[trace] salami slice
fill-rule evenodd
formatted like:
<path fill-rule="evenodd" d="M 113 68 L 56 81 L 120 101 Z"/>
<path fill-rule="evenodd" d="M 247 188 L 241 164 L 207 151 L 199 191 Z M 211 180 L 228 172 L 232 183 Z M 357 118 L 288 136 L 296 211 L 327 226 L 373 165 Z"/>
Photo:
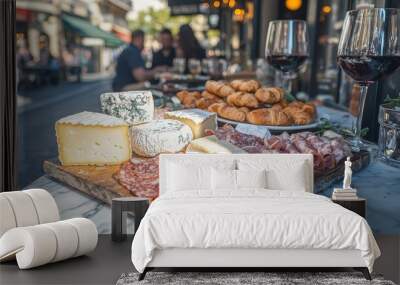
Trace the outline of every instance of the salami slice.
<path fill-rule="evenodd" d="M 130 191 L 134 195 L 140 197 L 144 197 L 153 199 L 159 196 L 159 159 L 157 155 L 157 157 L 145 159 L 137 159 L 135 158 L 128 162 L 124 163 L 121 167 L 120 171 L 117 173 L 116 178 L 119 182 L 122 185 Z"/>

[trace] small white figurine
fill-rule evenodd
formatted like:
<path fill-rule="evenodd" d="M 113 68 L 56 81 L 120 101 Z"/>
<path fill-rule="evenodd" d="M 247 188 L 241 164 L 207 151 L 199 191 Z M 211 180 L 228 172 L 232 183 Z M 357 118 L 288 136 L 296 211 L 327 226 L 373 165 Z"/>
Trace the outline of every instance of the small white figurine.
<path fill-rule="evenodd" d="M 352 172 L 352 168 L 351 170 L 352 162 L 350 161 L 350 157 L 347 157 L 347 159 L 345 162 L 345 169 L 344 174 L 343 187 L 344 191 L 346 189 L 353 189 L 351 188 Z"/>

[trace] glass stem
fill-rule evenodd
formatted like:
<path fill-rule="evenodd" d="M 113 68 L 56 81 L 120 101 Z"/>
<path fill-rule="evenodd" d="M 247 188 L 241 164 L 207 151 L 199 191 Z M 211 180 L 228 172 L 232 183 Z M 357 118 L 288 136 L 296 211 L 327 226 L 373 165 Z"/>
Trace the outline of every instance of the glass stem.
<path fill-rule="evenodd" d="M 366 85 L 360 85 L 360 95 L 358 107 L 358 115 L 356 119 L 355 130 L 355 135 L 354 140 L 358 142 L 361 142 L 361 137 L 362 123 L 364 107 L 367 94 L 368 90 L 368 86 Z"/>
<path fill-rule="evenodd" d="M 284 88 L 289 93 L 294 96 L 296 94 L 292 94 L 293 88 L 293 81 L 296 77 L 296 74 L 291 72 L 287 72 L 289 73 L 283 73 Z"/>

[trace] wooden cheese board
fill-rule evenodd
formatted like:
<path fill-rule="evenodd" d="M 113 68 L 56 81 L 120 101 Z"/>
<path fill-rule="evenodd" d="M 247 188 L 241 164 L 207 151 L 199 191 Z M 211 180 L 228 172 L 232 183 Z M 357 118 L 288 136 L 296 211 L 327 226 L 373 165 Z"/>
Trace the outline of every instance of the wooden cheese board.
<path fill-rule="evenodd" d="M 126 188 L 119 184 L 117 180 L 113 178 L 113 175 L 119 171 L 120 167 L 119 165 L 113 166 L 61 166 L 57 159 L 52 160 L 44 160 L 43 167 L 45 173 L 61 182 L 81 191 L 110 205 L 113 198 L 131 196 L 132 195 Z"/>
<path fill-rule="evenodd" d="M 121 166 L 62 166 L 56 159 L 44 161 L 43 167 L 46 174 L 66 184 L 87 194 L 92 197 L 100 200 L 110 205 L 113 198 L 122 197 L 133 196 L 130 191 L 117 182 L 114 176 L 119 170 Z M 319 175 L 315 175 L 314 192 L 318 193 L 325 189 L 342 178 L 344 171 L 344 165 L 342 163 L 335 168 L 329 171 Z M 352 166 L 353 172 L 357 172 L 366 167 L 370 162 L 370 155 L 366 150 L 358 153 L 353 153 L 352 162 Z"/>

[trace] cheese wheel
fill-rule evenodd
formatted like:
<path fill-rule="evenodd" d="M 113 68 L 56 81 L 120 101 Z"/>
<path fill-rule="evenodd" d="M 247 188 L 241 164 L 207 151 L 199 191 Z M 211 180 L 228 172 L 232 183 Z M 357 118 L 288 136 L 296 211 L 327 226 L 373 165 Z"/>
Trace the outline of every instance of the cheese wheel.
<path fill-rule="evenodd" d="M 154 102 L 152 94 L 150 91 L 130 91 L 126 92 L 105 93 L 100 96 L 101 106 L 103 112 L 105 113 L 122 119 L 129 124 L 133 125 L 138 124 L 149 122 L 153 120 L 154 112 Z"/>
<path fill-rule="evenodd" d="M 152 122 L 131 127 L 131 137 L 132 151 L 140 156 L 149 157 L 153 157 L 161 153 L 175 153 L 184 149 L 190 142 L 193 138 L 193 134 L 190 127 L 176 120 L 165 119 L 167 120 L 156 120 Z"/>

